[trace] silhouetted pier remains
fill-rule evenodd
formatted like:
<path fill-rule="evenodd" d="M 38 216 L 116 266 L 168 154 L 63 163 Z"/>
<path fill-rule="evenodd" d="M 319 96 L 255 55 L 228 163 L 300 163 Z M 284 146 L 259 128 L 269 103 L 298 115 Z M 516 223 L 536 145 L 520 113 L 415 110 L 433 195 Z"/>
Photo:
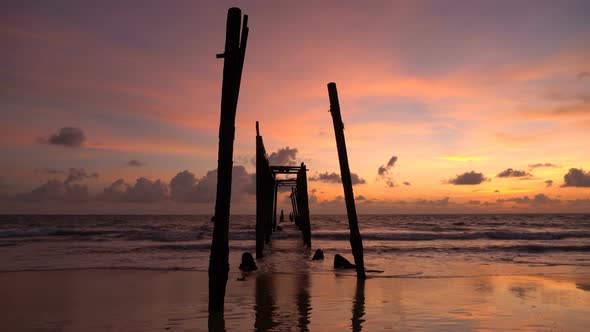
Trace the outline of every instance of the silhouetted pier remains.
<path fill-rule="evenodd" d="M 339 159 L 341 178 L 343 186 L 350 231 L 350 240 L 357 272 L 357 277 L 362 278 L 366 278 L 364 266 L 362 238 L 358 226 L 358 222 L 352 185 L 351 176 L 347 153 L 344 131 L 344 125 L 342 120 L 336 84 L 332 82 L 327 84 L 330 103 L 330 112 L 332 116 Z"/>
<path fill-rule="evenodd" d="M 277 231 L 277 200 L 279 188 L 284 187 L 291 187 L 291 195 L 290 195 L 295 223 L 302 232 L 304 243 L 311 248 L 311 233 L 307 187 L 307 168 L 303 162 L 300 166 L 292 166 L 270 165 L 264 145 L 263 139 L 260 133 L 259 123 L 256 121 L 256 257 L 261 259 L 264 255 L 264 246 L 270 242 L 270 238 L 273 232 Z M 279 179 L 277 176 L 282 174 L 289 176 L 294 174 L 295 178 Z"/>
<path fill-rule="evenodd" d="M 224 313 L 224 300 L 229 268 L 229 246 L 228 239 L 233 159 L 233 147 L 235 131 L 235 118 L 240 86 L 243 65 L 248 35 L 248 15 L 244 16 L 243 23 L 240 9 L 235 7 L 228 10 L 226 32 L 225 49 L 223 54 L 218 54 L 216 58 L 223 58 L 224 60 L 219 137 L 217 187 L 213 233 L 209 265 L 209 313 Z"/>
<path fill-rule="evenodd" d="M 213 233 L 209 264 L 209 327 L 213 329 L 223 328 L 224 300 L 229 270 L 229 244 L 228 240 L 233 159 L 233 147 L 235 132 L 235 121 L 240 85 L 248 34 L 248 15 L 242 17 L 240 8 L 230 8 L 228 12 L 224 53 L 216 56 L 224 60 L 219 138 L 217 185 Z M 271 165 L 266 152 L 258 121 L 256 121 L 256 259 L 264 257 L 264 246 L 270 242 L 272 234 L 279 229 L 277 225 L 277 200 L 280 189 L 284 187 L 290 188 L 291 218 L 301 231 L 304 245 L 311 249 L 311 230 L 306 166 L 303 162 L 299 166 L 289 165 Z M 358 278 L 365 279 L 362 239 L 359 231 L 345 141 L 337 92 L 335 83 L 328 83 L 331 115 L 332 114 L 350 230 L 350 239 Z M 303 308 L 300 322 L 305 326 L 308 314 L 309 296 L 304 294 L 298 300 L 298 307 Z M 250 253 L 244 253 L 241 268 L 246 271 L 252 271 L 258 269 Z M 314 256 L 314 260 L 323 259 L 323 252 L 319 249 Z M 259 286 L 257 282 L 257 299 L 262 299 L 258 294 Z M 260 320 L 259 326 L 267 326 Z M 273 322 L 268 322 L 269 326 L 273 326 Z"/>

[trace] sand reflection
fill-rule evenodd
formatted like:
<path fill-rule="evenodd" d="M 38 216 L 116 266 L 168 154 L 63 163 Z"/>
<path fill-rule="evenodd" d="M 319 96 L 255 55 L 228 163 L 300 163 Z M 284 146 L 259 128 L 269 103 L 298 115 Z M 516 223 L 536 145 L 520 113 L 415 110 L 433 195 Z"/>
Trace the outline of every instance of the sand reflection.
<path fill-rule="evenodd" d="M 356 283 L 356 287 L 355 296 L 353 302 L 352 319 L 352 331 L 357 332 L 362 331 L 362 324 L 365 320 L 363 318 L 365 314 L 365 279 L 357 279 Z"/>
<path fill-rule="evenodd" d="M 255 290 L 255 304 L 254 308 L 255 312 L 255 322 L 254 326 L 256 332 L 268 331 L 279 325 L 279 324 L 276 320 L 277 305 L 276 307 L 274 279 L 270 274 L 261 273 L 256 275 Z"/>
<path fill-rule="evenodd" d="M 304 332 L 309 331 L 310 315 L 312 309 L 311 304 L 311 298 L 309 292 L 309 274 L 303 274 L 297 275 L 297 290 L 296 300 L 298 312 L 298 323 L 299 331 Z"/>
<path fill-rule="evenodd" d="M 590 324 L 590 278 L 587 273 L 574 275 L 496 276 L 458 278 L 373 278 L 363 281 L 351 276 L 337 276 L 325 274 L 282 274 L 256 273 L 242 281 L 230 279 L 226 301 L 226 316 L 207 316 L 207 272 L 171 272 L 111 270 L 97 271 L 75 271 L 22 272 L 0 274 L 0 290 L 4 299 L 0 304 L 0 311 L 5 312 L 3 329 L 7 331 L 25 331 L 48 330 L 82 331 L 122 330 L 127 331 L 162 330 L 201 330 L 208 325 L 210 331 L 339 331 L 426 330 L 433 331 L 448 330 L 532 330 L 588 331 Z"/>

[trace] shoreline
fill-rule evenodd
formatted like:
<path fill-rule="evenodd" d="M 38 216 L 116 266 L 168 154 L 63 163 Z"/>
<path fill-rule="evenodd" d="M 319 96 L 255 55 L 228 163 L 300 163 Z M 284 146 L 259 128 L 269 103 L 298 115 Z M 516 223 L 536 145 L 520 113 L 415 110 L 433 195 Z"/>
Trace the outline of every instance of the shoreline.
<path fill-rule="evenodd" d="M 318 331 L 370 331 L 391 329 L 440 331 L 457 330 L 553 329 L 572 331 L 583 331 L 590 327 L 590 278 L 589 274 L 521 275 L 483 276 L 440 278 L 406 277 L 383 278 L 375 277 L 362 281 L 352 275 L 337 273 L 287 273 L 265 272 L 247 273 L 244 281 L 238 281 L 239 272 L 230 272 L 223 323 L 227 331 Z M 0 293 L 5 300 L 0 305 L 4 317 L 3 327 L 11 331 L 36 331 L 40 330 L 83 331 L 113 330 L 138 331 L 187 330 L 206 331 L 209 317 L 207 310 L 207 273 L 202 271 L 156 271 L 125 269 L 82 269 L 84 270 L 0 272 Z"/>

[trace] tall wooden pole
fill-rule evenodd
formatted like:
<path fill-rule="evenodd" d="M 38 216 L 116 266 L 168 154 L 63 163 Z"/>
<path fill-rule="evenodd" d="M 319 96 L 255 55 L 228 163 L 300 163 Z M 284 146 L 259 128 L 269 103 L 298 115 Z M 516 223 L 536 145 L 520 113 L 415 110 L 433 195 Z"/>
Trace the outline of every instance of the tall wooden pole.
<path fill-rule="evenodd" d="M 273 178 L 275 181 L 273 195 L 273 210 L 272 221 L 273 224 L 272 229 L 274 233 L 276 231 L 277 223 L 277 217 L 276 213 L 277 209 L 277 205 L 278 187 L 278 183 L 276 180 L 276 176 L 275 178 Z"/>
<path fill-rule="evenodd" d="M 256 121 L 256 258 L 258 259 L 263 257 L 265 233 L 265 227 L 263 214 L 264 208 L 263 185 L 264 165 L 264 150 L 262 138 L 260 134 L 258 121 Z"/>
<path fill-rule="evenodd" d="M 336 85 L 332 82 L 327 84 L 330 102 L 330 112 L 332 116 L 339 159 L 341 175 L 343 186 L 347 212 L 349 221 L 350 235 L 350 241 L 353 253 L 358 278 L 366 278 L 364 266 L 362 238 L 359 229 L 351 178 L 344 133 L 344 126 L 341 115 Z"/>
<path fill-rule="evenodd" d="M 298 175 L 297 182 L 297 192 L 299 196 L 301 204 L 300 205 L 300 210 L 302 225 L 302 231 L 304 242 L 307 246 L 307 247 L 311 247 L 311 229 L 310 224 L 309 205 L 307 188 L 307 184 L 306 165 L 303 163 L 301 163 L 301 168 Z"/>
<path fill-rule="evenodd" d="M 241 16 L 241 9 L 233 7 L 229 9 L 227 19 L 225 49 L 224 53 L 216 56 L 224 59 L 219 138 L 217 188 L 214 225 L 209 264 L 209 313 L 222 313 L 224 309 L 224 300 L 229 268 L 229 246 L 228 239 L 231 191 L 231 185 L 233 157 L 233 146 L 235 131 L 235 118 L 244 58 L 248 36 L 247 15 L 244 16 L 242 28 L 240 30 Z"/>

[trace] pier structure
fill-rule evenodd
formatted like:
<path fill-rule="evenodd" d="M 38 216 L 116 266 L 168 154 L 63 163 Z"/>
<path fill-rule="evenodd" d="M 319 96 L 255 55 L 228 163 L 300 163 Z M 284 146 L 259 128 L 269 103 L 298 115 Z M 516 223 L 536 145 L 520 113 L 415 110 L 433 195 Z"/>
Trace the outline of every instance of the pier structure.
<path fill-rule="evenodd" d="M 224 52 L 216 57 L 224 60 L 221 101 L 217 177 L 217 185 L 213 232 L 210 253 L 208 274 L 209 278 L 209 328 L 223 326 L 224 301 L 229 269 L 229 228 L 233 159 L 233 148 L 235 133 L 235 120 L 243 66 L 249 30 L 247 14 L 242 17 L 241 9 L 233 7 L 229 9 L 227 18 L 225 48 Z M 303 243 L 311 249 L 311 232 L 307 178 L 307 167 L 303 162 L 299 166 L 291 165 L 271 165 L 268 158 L 257 120 L 256 130 L 256 259 L 264 257 L 264 245 L 270 243 L 272 234 L 280 229 L 277 224 L 277 201 L 279 189 L 291 188 L 289 197 L 291 204 L 293 221 L 302 233 Z M 344 134 L 344 127 L 335 83 L 328 83 L 330 107 L 334 127 L 347 212 L 349 221 L 350 238 L 358 279 L 365 279 L 362 239 L 359 230 Z"/>
<path fill-rule="evenodd" d="M 270 242 L 271 236 L 277 229 L 277 201 L 279 189 L 284 187 L 291 188 L 291 193 L 290 198 L 295 224 L 301 230 L 304 244 L 311 248 L 311 233 L 308 192 L 307 191 L 307 169 L 305 164 L 301 162 L 300 166 L 286 165 L 270 165 L 262 137 L 260 133 L 259 123 L 256 121 L 256 258 L 262 258 L 264 255 L 264 246 Z M 283 174 L 289 177 L 283 180 L 278 177 Z"/>

